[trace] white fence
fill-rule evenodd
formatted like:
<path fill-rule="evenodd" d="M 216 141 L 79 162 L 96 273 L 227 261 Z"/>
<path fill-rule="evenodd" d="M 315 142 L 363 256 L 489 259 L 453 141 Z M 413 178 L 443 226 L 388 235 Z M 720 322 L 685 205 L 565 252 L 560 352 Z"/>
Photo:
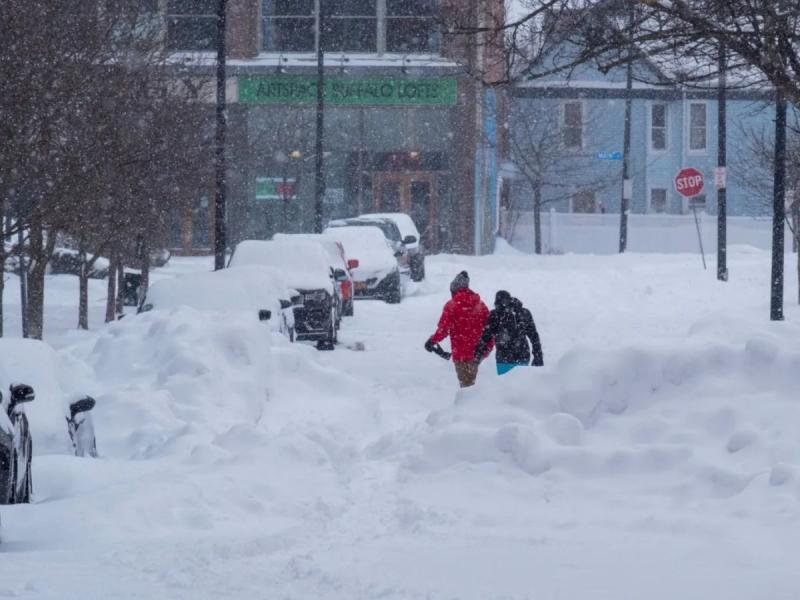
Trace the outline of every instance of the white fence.
<path fill-rule="evenodd" d="M 589 214 L 559 213 L 552 210 L 542 213 L 542 253 L 568 253 L 611 254 L 619 251 L 620 214 Z M 698 235 L 693 215 L 630 214 L 628 220 L 628 250 L 635 252 L 668 253 L 699 253 Z M 727 221 L 727 239 L 729 245 L 747 245 L 764 249 L 771 249 L 772 227 L 772 218 L 729 217 Z M 534 220 L 532 211 L 523 211 L 515 215 L 501 214 L 501 234 L 517 249 L 530 253 L 534 252 Z M 707 253 L 715 253 L 717 242 L 717 217 L 698 212 L 703 244 Z M 791 252 L 793 247 L 791 234 L 786 227 L 786 251 Z"/>

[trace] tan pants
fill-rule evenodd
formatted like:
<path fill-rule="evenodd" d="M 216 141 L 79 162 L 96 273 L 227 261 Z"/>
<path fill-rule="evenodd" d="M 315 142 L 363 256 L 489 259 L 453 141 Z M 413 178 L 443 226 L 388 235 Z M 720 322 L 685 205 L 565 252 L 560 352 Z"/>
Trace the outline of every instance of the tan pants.
<path fill-rule="evenodd" d="M 476 378 L 478 373 L 479 365 L 478 361 L 454 361 L 454 365 L 459 382 L 461 388 L 469 387 L 475 384 Z"/>

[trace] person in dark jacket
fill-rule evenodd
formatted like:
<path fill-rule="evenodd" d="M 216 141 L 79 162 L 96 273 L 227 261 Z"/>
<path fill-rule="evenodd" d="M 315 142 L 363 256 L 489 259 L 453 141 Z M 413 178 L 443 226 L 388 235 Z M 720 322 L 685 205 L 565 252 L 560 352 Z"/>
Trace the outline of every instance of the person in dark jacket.
<path fill-rule="evenodd" d="M 543 366 L 543 354 L 540 339 L 531 313 L 518 299 L 511 296 L 509 292 L 502 290 L 496 293 L 495 308 L 490 313 L 475 352 L 475 360 L 481 360 L 491 352 L 491 343 L 495 342 L 496 350 L 497 373 L 501 375 L 520 365 Z M 534 358 L 531 363 L 531 352 Z"/>
<path fill-rule="evenodd" d="M 455 277 L 450 286 L 451 300 L 446 303 L 442 313 L 435 333 L 426 341 L 424 346 L 427 351 L 432 352 L 437 344 L 450 336 L 452 357 L 460 387 L 468 387 L 474 384 L 478 373 L 479 361 L 475 359 L 475 351 L 490 311 L 478 294 L 469 288 L 470 281 L 467 271 L 462 271 Z M 492 347 L 489 341 L 488 352 Z"/>

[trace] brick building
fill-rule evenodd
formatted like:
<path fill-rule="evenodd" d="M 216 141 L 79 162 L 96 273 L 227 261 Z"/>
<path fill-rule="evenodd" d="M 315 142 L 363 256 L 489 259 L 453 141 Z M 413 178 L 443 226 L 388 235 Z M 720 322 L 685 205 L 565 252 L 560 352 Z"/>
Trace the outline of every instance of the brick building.
<path fill-rule="evenodd" d="M 406 211 L 415 218 L 430 251 L 486 252 L 491 250 L 501 183 L 497 174 L 503 151 L 504 91 L 484 86 L 469 74 L 484 65 L 498 64 L 498 48 L 478 42 L 473 35 L 442 35 L 444 22 L 477 25 L 502 16 L 503 0 L 228 0 L 227 28 L 229 125 L 228 136 L 228 227 L 230 244 L 246 238 L 266 238 L 277 232 L 310 231 L 313 225 L 316 112 L 317 45 L 322 43 L 325 66 L 324 157 L 326 188 L 324 208 L 326 219 L 373 211 Z M 178 53 L 185 53 L 207 77 L 213 75 L 217 0 L 160 0 L 157 6 L 165 20 L 165 44 Z M 178 220 L 172 241 L 177 250 L 198 252 L 210 248 L 213 189 L 198 190 L 196 207 Z"/>

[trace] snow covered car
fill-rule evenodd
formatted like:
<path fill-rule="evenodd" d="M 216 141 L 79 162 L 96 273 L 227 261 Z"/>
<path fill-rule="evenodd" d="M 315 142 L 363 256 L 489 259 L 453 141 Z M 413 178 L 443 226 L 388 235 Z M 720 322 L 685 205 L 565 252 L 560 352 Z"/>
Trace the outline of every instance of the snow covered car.
<path fill-rule="evenodd" d="M 247 266 L 267 266 L 280 271 L 284 276 L 288 285 L 297 290 L 301 298 L 301 304 L 293 306 L 296 338 L 301 341 L 315 341 L 319 350 L 332 350 L 338 340 L 337 288 L 330 266 L 330 259 L 325 251 L 320 245 L 298 240 L 244 240 L 237 245 L 228 265 L 236 269 Z"/>
<path fill-rule="evenodd" d="M 222 312 L 247 312 L 256 317 L 261 310 L 268 310 L 271 316 L 270 323 L 273 330 L 284 335 L 294 342 L 295 335 L 295 321 L 292 307 L 295 302 L 300 303 L 298 292 L 287 285 L 285 276 L 280 270 L 264 266 L 249 265 L 240 267 L 210 272 L 193 273 L 156 281 L 150 285 L 142 307 L 142 312 L 153 310 L 169 310 L 185 306 L 201 311 Z"/>
<path fill-rule="evenodd" d="M 410 255 L 404 243 L 399 229 L 395 223 L 389 219 L 385 218 L 370 218 L 355 217 L 351 218 L 333 220 L 329 222 L 328 228 L 343 227 L 367 227 L 379 229 L 383 234 L 396 259 L 398 265 L 401 272 L 406 275 L 410 275 Z"/>
<path fill-rule="evenodd" d="M 328 255 L 331 262 L 331 267 L 335 280 L 339 287 L 341 302 L 341 316 L 354 316 L 353 282 L 352 270 L 359 265 L 357 260 L 348 258 L 342 244 L 321 234 L 284 234 L 278 233 L 273 236 L 273 240 L 300 240 L 320 244 Z"/>
<path fill-rule="evenodd" d="M 373 297 L 382 298 L 388 303 L 399 303 L 402 298 L 402 287 L 399 267 L 392 248 L 378 227 L 366 227 L 360 226 L 337 226 L 326 229 L 324 234 L 340 242 L 349 256 L 359 261 L 358 266 L 353 270 L 355 297 Z"/>
<path fill-rule="evenodd" d="M 35 399 L 35 393 L 31 386 L 24 384 L 15 384 L 10 386 L 7 395 L 0 394 L 0 504 L 28 503 L 31 499 L 32 491 L 32 441 L 28 419 L 25 413 L 24 404 Z"/>
<path fill-rule="evenodd" d="M 413 220 L 408 214 L 402 213 L 373 213 L 360 215 L 358 219 L 385 219 L 394 223 L 399 230 L 405 250 L 409 258 L 410 275 L 412 280 L 418 282 L 424 280 L 425 276 L 425 256 L 421 241 L 421 236 Z"/>

